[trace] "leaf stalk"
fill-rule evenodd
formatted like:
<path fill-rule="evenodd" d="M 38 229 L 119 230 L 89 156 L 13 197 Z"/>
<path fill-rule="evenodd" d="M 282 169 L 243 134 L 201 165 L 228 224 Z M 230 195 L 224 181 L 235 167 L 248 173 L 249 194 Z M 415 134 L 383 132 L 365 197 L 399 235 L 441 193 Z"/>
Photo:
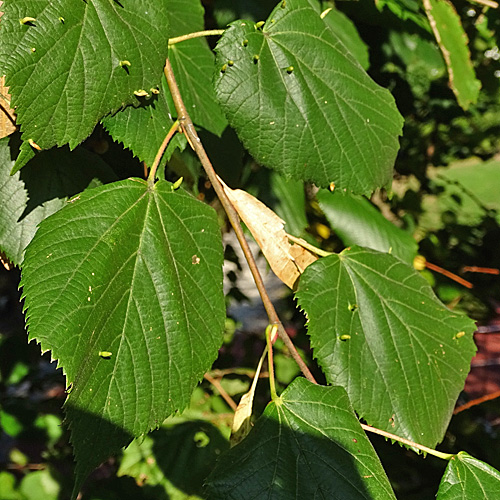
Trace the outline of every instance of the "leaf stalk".
<path fill-rule="evenodd" d="M 412 447 L 418 449 L 423 452 L 437 457 L 449 461 L 456 455 L 440 452 L 436 450 L 414 442 L 396 435 L 368 425 L 364 424 L 360 424 L 362 428 L 366 431 L 377 434 Z"/>
<path fill-rule="evenodd" d="M 225 29 L 218 29 L 214 30 L 206 30 L 195 32 L 180 36 L 176 37 L 170 38 L 168 42 L 169 47 L 172 45 L 191 39 L 209 36 L 220 36 L 224 33 Z"/>
<path fill-rule="evenodd" d="M 156 172 L 162 157 L 170 141 L 174 135 L 179 129 L 179 120 L 176 120 L 172 125 L 168 132 L 159 149 L 157 153 L 152 166 L 151 167 L 150 172 L 148 178 L 148 185 L 152 186 L 154 184 Z"/>

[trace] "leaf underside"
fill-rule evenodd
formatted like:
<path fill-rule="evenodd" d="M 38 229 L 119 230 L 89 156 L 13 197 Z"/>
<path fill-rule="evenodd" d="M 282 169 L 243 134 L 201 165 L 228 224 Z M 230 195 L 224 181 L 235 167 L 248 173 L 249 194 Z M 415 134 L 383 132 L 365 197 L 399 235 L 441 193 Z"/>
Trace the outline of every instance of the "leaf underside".
<path fill-rule="evenodd" d="M 30 339 L 36 339 L 61 365 L 72 388 L 65 405 L 77 462 L 77 486 L 94 467 L 132 439 L 160 425 L 167 416 L 186 407 L 193 389 L 213 362 L 222 341 L 225 308 L 222 290 L 222 271 L 223 253 L 215 211 L 180 190 L 172 191 L 170 182 L 159 182 L 151 189 L 145 181 L 130 179 L 87 191 L 54 215 L 43 221 L 33 241 L 27 248 L 22 276 Z"/>
<path fill-rule="evenodd" d="M 463 387 L 475 349 L 472 335 L 475 329 L 474 321 L 451 311 L 438 301 L 427 282 L 413 268 L 390 255 L 354 246 L 340 254 L 323 258 L 309 266 L 301 277 L 297 297 L 308 318 L 308 329 L 314 353 L 330 384 L 342 386 L 346 389 L 355 411 L 371 425 L 431 447 L 442 440 L 458 396 Z"/>

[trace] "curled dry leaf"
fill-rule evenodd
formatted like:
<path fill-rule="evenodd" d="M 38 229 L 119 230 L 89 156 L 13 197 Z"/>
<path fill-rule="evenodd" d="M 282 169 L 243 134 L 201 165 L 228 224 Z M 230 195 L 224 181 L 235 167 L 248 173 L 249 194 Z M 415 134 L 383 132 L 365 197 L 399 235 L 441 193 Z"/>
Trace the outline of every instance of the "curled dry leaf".
<path fill-rule="evenodd" d="M 5 137 L 11 134 L 16 130 L 15 121 L 15 115 L 14 111 L 10 107 L 10 101 L 11 97 L 8 91 L 8 87 L 5 86 L 5 78 L 3 75 L 0 79 L 0 139 Z M 0 19 L 2 16 L 4 12 L 0 12 Z M 0 9 L 3 2 L 0 0 Z"/>
<path fill-rule="evenodd" d="M 15 121 L 16 117 L 14 111 L 10 107 L 10 95 L 8 92 L 8 87 L 5 87 L 5 77 L 0 77 L 0 139 L 5 137 L 11 134 L 16 130 Z"/>
<path fill-rule="evenodd" d="M 275 213 L 264 204 L 248 193 L 239 189 L 235 190 L 228 187 L 223 181 L 219 179 L 227 196 L 257 242 L 274 273 L 289 287 L 294 289 L 300 276 L 307 266 L 318 259 L 317 255 L 296 243 L 292 244 L 284 228 L 284 221 Z M 293 241 L 302 241 L 295 237 Z"/>

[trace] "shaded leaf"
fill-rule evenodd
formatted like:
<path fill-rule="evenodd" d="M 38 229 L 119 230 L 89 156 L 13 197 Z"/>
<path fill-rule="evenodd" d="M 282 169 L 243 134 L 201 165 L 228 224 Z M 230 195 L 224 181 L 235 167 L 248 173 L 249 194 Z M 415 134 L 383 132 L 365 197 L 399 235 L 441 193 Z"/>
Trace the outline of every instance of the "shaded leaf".
<path fill-rule="evenodd" d="M 96 124 L 103 116 L 128 104 L 138 104 L 139 98 L 133 92 L 159 86 L 167 49 L 168 33 L 168 22 L 165 3 L 148 0 L 140 2 L 120 2 L 105 0 L 74 1 L 70 0 L 7 0 L 4 4 L 4 13 L 0 35 L 0 63 L 5 71 L 24 139 L 31 139 L 43 149 L 68 143 L 72 149 L 89 135 Z M 19 20 L 28 16 L 34 18 L 35 22 L 22 24 Z"/>
<path fill-rule="evenodd" d="M 124 452 L 118 472 L 118 476 L 128 475 L 134 478 L 139 484 L 146 480 L 147 485 L 162 485 L 167 493 L 167 498 L 185 498 L 189 495 L 202 495 L 202 486 L 205 479 L 214 467 L 216 460 L 221 453 L 229 448 L 229 444 L 217 428 L 210 423 L 198 420 L 172 424 L 167 420 L 163 426 L 146 437 L 133 441 Z M 189 496 L 189 500 L 194 500 L 194 496 Z"/>
<path fill-rule="evenodd" d="M 471 104 L 476 104 L 482 83 L 475 76 L 475 72 L 471 61 L 467 35 L 463 28 L 459 17 L 453 5 L 447 0 L 422 0 L 431 26 L 448 68 L 449 82 L 451 88 L 455 94 L 459 105 L 466 111 Z"/>
<path fill-rule="evenodd" d="M 212 83 L 212 79 L 214 63 L 214 54 L 210 49 L 205 38 L 196 38 L 169 46 L 169 59 L 185 104 L 194 123 L 219 136 L 221 135 L 227 125 L 227 121 L 217 101 Z M 171 28 L 171 38 L 204 29 L 204 9 L 199 0 L 169 0 L 169 10 L 168 15 Z M 171 109 L 175 111 L 175 107 L 172 102 Z"/>
<path fill-rule="evenodd" d="M 418 252 L 418 245 L 411 235 L 396 226 L 389 221 L 365 198 L 336 192 L 332 193 L 321 189 L 317 194 L 317 198 L 323 211 L 331 226 L 346 246 L 351 245 L 359 245 L 383 252 L 387 252 L 411 264 Z"/>
<path fill-rule="evenodd" d="M 480 499 L 492 499 L 497 497 L 500 490 L 500 473 L 495 469 L 489 465 L 471 456 L 465 452 L 461 452 L 454 456 L 449 462 L 440 484 L 439 490 L 437 496 L 437 500 L 457 500 Z"/>
<path fill-rule="evenodd" d="M 430 40 L 425 39 L 416 34 L 412 34 L 396 31 L 391 31 L 389 35 L 389 40 L 390 46 L 402 63 L 402 73 L 410 86 L 415 97 L 422 99 L 426 99 L 432 82 L 441 78 L 446 74 L 446 67 L 441 53 L 436 43 Z"/>
<path fill-rule="evenodd" d="M 219 179 L 223 186 L 225 192 L 240 217 L 254 237 L 274 273 L 289 287 L 293 289 L 297 280 L 306 267 L 318 258 L 315 254 L 298 244 L 291 244 L 287 234 L 284 229 L 284 221 L 277 216 L 274 212 L 257 199 L 245 191 L 241 190 L 232 190 Z"/>
<path fill-rule="evenodd" d="M 336 35 L 329 29 L 307 0 L 290 0 L 277 6 L 264 26 L 258 29 L 249 21 L 239 21 L 232 23 L 217 45 L 215 85 L 217 95 L 230 123 L 234 127 L 243 143 L 258 162 L 277 170 L 287 177 L 312 181 L 327 188 L 332 181 L 340 188 L 366 194 L 390 181 L 402 125 L 402 119 L 389 92 L 375 84 L 350 54 Z"/>
<path fill-rule="evenodd" d="M 285 221 L 287 232 L 298 237 L 303 235 L 306 229 L 309 225 L 306 215 L 306 200 L 303 182 L 284 178 L 275 172 L 272 172 L 270 178 L 270 186 L 272 191 L 278 198 L 275 208 L 276 213 Z"/>
<path fill-rule="evenodd" d="M 10 171 L 15 162 L 11 158 L 11 151 L 8 137 L 0 140 L 0 176 L 4 179 L 0 189 L 0 199 L 4 201 L 0 206 L 0 248 L 15 265 L 20 266 L 23 260 L 25 247 L 30 243 L 40 222 L 64 206 L 68 198 L 77 194 L 89 187 L 95 187 L 100 184 L 116 180 L 116 176 L 107 164 L 96 155 L 82 148 L 78 148 L 71 153 L 67 148 L 46 151 L 38 155 L 21 171 L 10 177 Z"/>
<path fill-rule="evenodd" d="M 314 353 L 330 384 L 345 386 L 355 411 L 371 425 L 431 447 L 442 439 L 458 396 L 463 387 L 475 349 L 472 334 L 476 328 L 473 321 L 449 310 L 436 298 L 427 281 L 408 265 L 388 254 L 382 254 L 373 250 L 354 247 L 339 254 L 323 258 L 308 267 L 301 277 L 297 297 L 308 318 L 308 329 Z"/>
<path fill-rule="evenodd" d="M 312 498 L 386 500 L 395 498 L 388 480 L 377 456 L 351 408 L 345 391 L 339 387 L 315 386 L 303 378 L 296 378 L 277 401 L 269 403 L 265 411 L 247 438 L 220 458 L 214 471 L 208 480 L 208 499 L 256 499 L 267 498 L 288 500 Z"/>
<path fill-rule="evenodd" d="M 130 179 L 90 190 L 82 194 L 61 210 L 41 223 L 39 230 L 26 252 L 22 278 L 30 339 L 35 339 L 59 361 L 72 388 L 65 405 L 77 462 L 77 489 L 91 469 L 132 439 L 158 426 L 169 415 L 186 407 L 193 389 L 214 360 L 221 343 L 225 316 L 224 298 L 222 292 L 222 272 L 223 252 L 215 211 L 181 190 L 172 191 L 170 183 L 160 181 L 152 187 L 139 179 Z"/>
<path fill-rule="evenodd" d="M 410 20 L 427 31 L 431 31 L 429 24 L 421 7 L 421 2 L 418 0 L 376 0 L 375 4 L 380 11 L 386 6 L 395 15 L 403 21 Z"/>

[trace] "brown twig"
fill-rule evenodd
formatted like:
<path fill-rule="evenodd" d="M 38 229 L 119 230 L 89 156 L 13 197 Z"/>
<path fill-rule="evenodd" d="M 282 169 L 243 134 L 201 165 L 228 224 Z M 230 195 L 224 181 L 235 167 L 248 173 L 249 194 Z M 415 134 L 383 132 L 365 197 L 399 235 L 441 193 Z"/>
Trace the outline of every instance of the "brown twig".
<path fill-rule="evenodd" d="M 238 215 L 228 198 L 222 186 L 218 180 L 214 169 L 209 159 L 197 133 L 183 101 L 173 73 L 170 61 L 167 59 L 164 71 L 169 87 L 177 112 L 179 122 L 182 129 L 199 159 L 223 207 L 234 230 L 247 262 L 267 313 L 270 324 L 278 325 L 278 333 L 306 378 L 313 383 L 317 383 L 286 332 L 280 320 L 265 288 L 263 280 L 242 229 Z"/>
<path fill-rule="evenodd" d="M 170 141 L 174 135 L 179 129 L 179 122 L 177 119 L 171 126 L 157 153 L 151 168 L 148 178 L 148 182 L 154 183 L 156 172 L 159 165 L 162 157 Z"/>
<path fill-rule="evenodd" d="M 478 273 L 487 274 L 498 275 L 500 274 L 500 270 L 496 268 L 491 268 L 475 266 L 466 266 L 462 267 L 462 272 L 467 272 Z"/>
<path fill-rule="evenodd" d="M 217 389 L 222 397 L 226 402 L 232 409 L 234 411 L 236 411 L 237 407 L 236 403 L 234 401 L 229 395 L 218 380 L 214 378 L 210 375 L 208 373 L 204 373 L 204 378 L 213 386 Z"/>
<path fill-rule="evenodd" d="M 489 7 L 494 8 L 498 8 L 499 6 L 499 5 L 496 1 L 490 0 L 472 0 L 472 2 L 483 5 Z"/>
<path fill-rule="evenodd" d="M 495 391 L 495 392 L 485 395 L 479 398 L 474 399 L 460 406 L 456 407 L 453 413 L 455 415 L 472 407 L 480 404 L 484 402 L 492 400 L 500 397 L 500 391 Z"/>
<path fill-rule="evenodd" d="M 469 289 L 473 288 L 473 284 L 466 280 L 449 271 L 429 262 L 425 262 L 425 267 L 431 270 L 439 273 L 460 284 Z"/>

